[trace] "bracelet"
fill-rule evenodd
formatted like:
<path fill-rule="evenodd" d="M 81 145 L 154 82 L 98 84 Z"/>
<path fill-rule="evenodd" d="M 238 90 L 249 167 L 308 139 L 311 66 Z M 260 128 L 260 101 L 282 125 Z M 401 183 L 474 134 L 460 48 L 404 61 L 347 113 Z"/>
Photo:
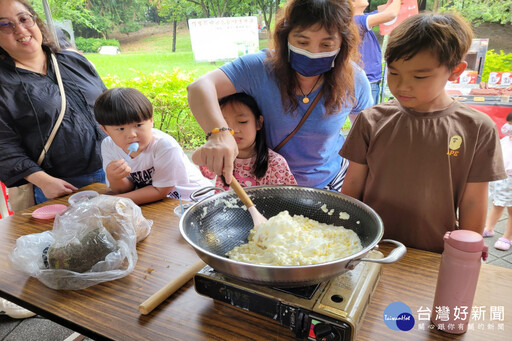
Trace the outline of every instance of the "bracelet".
<path fill-rule="evenodd" d="M 234 135 L 234 132 L 232 128 L 226 127 L 223 127 L 219 128 L 215 128 L 211 131 L 206 134 L 206 140 L 208 140 L 209 139 L 211 135 L 224 131 L 228 131 L 232 134 L 230 135 Z"/>

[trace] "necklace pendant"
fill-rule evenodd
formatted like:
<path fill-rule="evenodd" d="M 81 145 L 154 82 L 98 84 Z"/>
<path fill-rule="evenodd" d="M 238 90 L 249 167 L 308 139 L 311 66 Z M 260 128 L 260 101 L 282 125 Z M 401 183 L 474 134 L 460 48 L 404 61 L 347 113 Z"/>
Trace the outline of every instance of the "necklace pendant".
<path fill-rule="evenodd" d="M 304 98 L 302 100 L 303 103 L 305 104 L 309 103 L 310 100 L 309 99 L 307 96 L 304 96 Z"/>

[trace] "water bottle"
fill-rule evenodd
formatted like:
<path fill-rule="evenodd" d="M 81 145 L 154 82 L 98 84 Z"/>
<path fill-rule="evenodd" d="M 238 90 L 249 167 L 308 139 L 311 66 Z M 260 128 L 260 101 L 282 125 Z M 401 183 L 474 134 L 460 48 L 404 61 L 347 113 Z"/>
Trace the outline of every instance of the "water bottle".
<path fill-rule="evenodd" d="M 461 334 L 466 332 L 468 323 L 471 316 L 472 305 L 477 284 L 481 263 L 481 259 L 486 260 L 488 252 L 488 247 L 484 244 L 482 236 L 474 231 L 464 230 L 448 231 L 444 236 L 444 249 L 439 270 L 435 295 L 431 318 L 433 324 L 439 329 L 452 334 Z"/>

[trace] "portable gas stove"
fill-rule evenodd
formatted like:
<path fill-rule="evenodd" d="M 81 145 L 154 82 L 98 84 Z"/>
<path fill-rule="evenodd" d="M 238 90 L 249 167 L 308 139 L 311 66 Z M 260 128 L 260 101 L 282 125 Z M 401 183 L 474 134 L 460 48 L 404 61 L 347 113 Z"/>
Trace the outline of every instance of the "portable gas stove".
<path fill-rule="evenodd" d="M 289 327 L 298 339 L 334 341 L 343 341 L 354 340 L 359 325 L 363 318 L 381 273 L 381 264 L 365 262 L 361 262 L 354 269 L 328 281 L 315 285 L 296 288 L 282 288 L 257 285 L 227 277 L 207 266 L 195 275 L 194 280 L 195 289 L 200 294 L 231 305 L 244 310 L 256 313 L 280 322 L 284 327 Z M 377 251 L 371 251 L 367 257 L 382 258 L 382 254 Z"/>

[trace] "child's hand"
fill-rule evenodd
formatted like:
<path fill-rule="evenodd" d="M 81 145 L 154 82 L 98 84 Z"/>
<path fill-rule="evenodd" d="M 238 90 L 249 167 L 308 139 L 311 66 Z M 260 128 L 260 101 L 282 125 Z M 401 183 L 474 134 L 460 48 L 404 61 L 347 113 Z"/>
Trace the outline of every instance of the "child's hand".
<path fill-rule="evenodd" d="M 106 172 L 109 179 L 116 180 L 122 179 L 127 177 L 130 173 L 131 172 L 131 168 L 125 160 L 121 159 L 122 160 L 116 160 L 109 163 L 106 168 Z"/>

